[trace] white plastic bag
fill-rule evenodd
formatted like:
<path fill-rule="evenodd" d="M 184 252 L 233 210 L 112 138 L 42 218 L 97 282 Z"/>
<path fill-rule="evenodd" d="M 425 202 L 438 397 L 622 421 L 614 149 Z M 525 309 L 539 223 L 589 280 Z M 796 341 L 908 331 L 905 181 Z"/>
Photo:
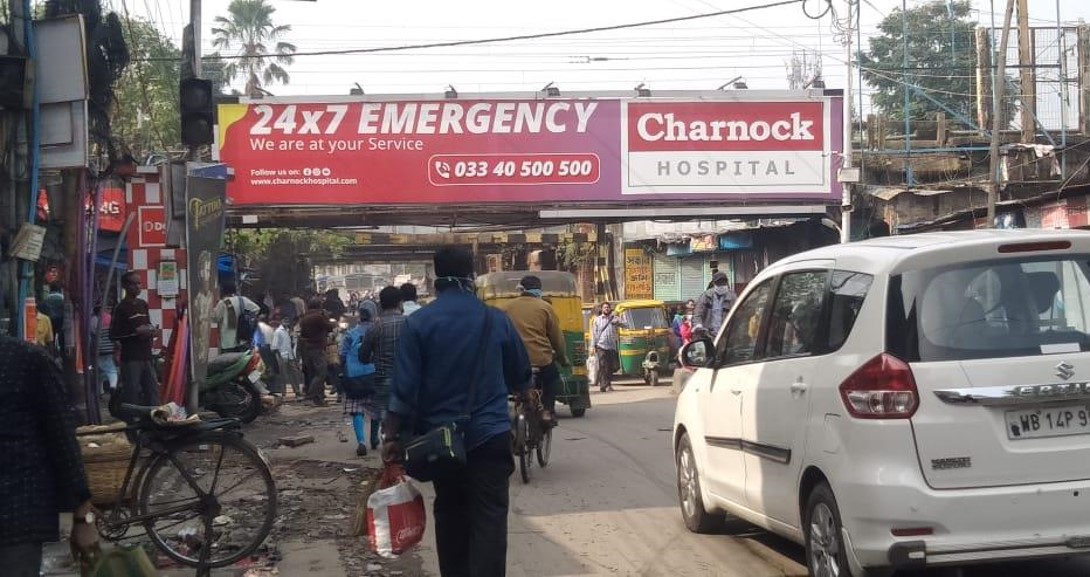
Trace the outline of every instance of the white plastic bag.
<path fill-rule="evenodd" d="M 367 502 L 367 522 L 370 546 L 372 551 L 384 557 L 392 558 L 410 549 L 422 540 L 426 524 L 426 511 L 422 495 L 411 483 L 400 465 L 387 465 L 383 471 L 378 490 L 371 494 Z"/>
<path fill-rule="evenodd" d="M 590 385 L 594 385 L 597 381 L 597 355 L 593 353 L 588 355 L 586 362 L 586 368 Z"/>

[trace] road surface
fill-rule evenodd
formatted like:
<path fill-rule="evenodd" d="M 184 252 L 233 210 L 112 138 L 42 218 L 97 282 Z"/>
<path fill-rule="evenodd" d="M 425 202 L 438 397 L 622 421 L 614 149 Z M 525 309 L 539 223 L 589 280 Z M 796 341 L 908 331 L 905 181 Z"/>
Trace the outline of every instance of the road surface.
<path fill-rule="evenodd" d="M 594 406 L 583 419 L 563 418 L 554 433 L 553 455 L 548 469 L 534 469 L 531 484 L 523 485 L 517 473 L 512 477 L 508 575 L 512 577 L 552 577 L 589 575 L 719 577 L 806 576 L 802 548 L 743 522 L 732 522 L 718 535 L 694 535 L 685 529 L 678 510 L 670 440 L 675 398 L 666 387 L 624 386 L 611 393 L 593 393 Z M 1029 575 L 1070 577 L 1090 575 L 1090 562 L 1083 559 L 971 568 L 962 572 L 950 569 L 907 574 L 902 577 L 1011 577 Z M 433 548 L 434 538 L 430 529 L 419 552 L 426 575 L 439 575 Z"/>

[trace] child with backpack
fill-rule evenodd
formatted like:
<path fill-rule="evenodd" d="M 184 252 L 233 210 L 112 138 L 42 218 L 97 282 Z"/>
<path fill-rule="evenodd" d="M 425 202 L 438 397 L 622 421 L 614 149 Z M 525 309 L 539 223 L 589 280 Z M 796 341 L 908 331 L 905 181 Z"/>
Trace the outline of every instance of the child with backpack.
<path fill-rule="evenodd" d="M 339 352 L 341 365 L 344 369 L 344 378 L 342 383 L 345 399 L 345 412 L 352 416 L 352 423 L 357 445 L 356 455 L 364 456 L 368 453 L 364 423 L 364 416 L 375 390 L 376 367 L 374 363 L 361 361 L 359 353 L 362 344 L 368 333 L 373 327 L 374 320 L 377 316 L 377 307 L 373 301 L 364 301 L 360 304 L 358 324 L 347 332 L 342 339 Z M 372 438 L 372 445 L 377 440 Z"/>

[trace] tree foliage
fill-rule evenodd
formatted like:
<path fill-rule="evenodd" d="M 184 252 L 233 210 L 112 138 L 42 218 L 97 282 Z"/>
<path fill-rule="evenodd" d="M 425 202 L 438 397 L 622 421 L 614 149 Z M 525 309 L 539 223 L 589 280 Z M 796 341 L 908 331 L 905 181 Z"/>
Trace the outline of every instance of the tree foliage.
<path fill-rule="evenodd" d="M 596 256 L 596 247 L 593 243 L 581 242 L 577 242 L 573 240 L 569 240 L 561 243 L 556 246 L 556 255 L 558 268 L 565 271 L 574 272 L 580 267 L 590 263 Z"/>
<path fill-rule="evenodd" d="M 262 88 L 275 82 L 286 84 L 291 80 L 284 66 L 294 63 L 292 54 L 296 52 L 296 46 L 281 39 L 291 30 L 290 25 L 274 25 L 272 17 L 276 9 L 263 0 L 233 0 L 228 8 L 228 17 L 217 16 L 212 31 L 214 37 L 213 44 L 217 49 L 233 52 L 237 59 L 231 60 L 224 68 L 225 76 L 231 81 L 242 78 L 244 82 L 244 94 L 251 95 L 259 94 Z"/>
<path fill-rule="evenodd" d="M 880 34 L 869 38 L 869 51 L 860 55 L 863 77 L 876 91 L 873 98 L 876 107 L 890 117 L 903 119 L 905 115 L 905 97 L 906 83 L 920 88 L 909 90 L 908 117 L 918 119 L 944 109 L 921 93 L 941 102 L 949 109 L 967 117 L 972 117 L 975 91 L 974 77 L 977 63 L 974 32 L 976 24 L 970 20 L 971 4 L 969 0 L 934 0 L 903 11 L 899 8 L 890 13 L 879 25 Z M 905 41 L 906 37 L 908 58 L 905 68 Z"/>
<path fill-rule="evenodd" d="M 136 158 L 142 160 L 152 153 L 160 153 L 181 147 L 178 111 L 178 89 L 180 78 L 180 50 L 152 22 L 130 17 L 124 22 L 126 38 L 134 61 L 123 73 L 117 87 L 114 120 L 115 133 L 122 147 Z"/>
<path fill-rule="evenodd" d="M 268 293 L 277 296 L 287 293 L 299 294 L 303 288 L 312 285 L 311 271 L 315 257 L 337 257 L 354 241 L 349 235 L 327 231 L 270 229 L 235 230 L 230 237 L 229 249 L 239 260 L 240 268 L 256 271 L 257 280 L 246 289 L 257 295 Z"/>

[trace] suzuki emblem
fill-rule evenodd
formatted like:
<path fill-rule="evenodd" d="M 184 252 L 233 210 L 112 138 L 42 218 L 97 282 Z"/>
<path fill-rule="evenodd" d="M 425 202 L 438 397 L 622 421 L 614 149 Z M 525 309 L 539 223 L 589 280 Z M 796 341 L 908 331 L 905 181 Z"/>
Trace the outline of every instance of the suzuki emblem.
<path fill-rule="evenodd" d="M 1073 365 L 1070 364 L 1065 361 L 1061 361 L 1060 363 L 1055 366 L 1056 370 L 1055 375 L 1066 380 L 1067 380 L 1074 376 L 1075 373 Z"/>

